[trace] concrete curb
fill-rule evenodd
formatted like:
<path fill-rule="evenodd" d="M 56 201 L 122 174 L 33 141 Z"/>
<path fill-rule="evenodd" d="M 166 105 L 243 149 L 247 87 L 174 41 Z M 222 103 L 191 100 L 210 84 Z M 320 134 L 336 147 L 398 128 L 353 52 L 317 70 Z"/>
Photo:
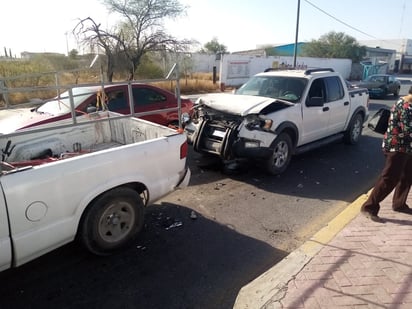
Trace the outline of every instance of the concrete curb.
<path fill-rule="evenodd" d="M 243 287 L 239 292 L 234 305 L 233 309 L 252 309 L 265 308 L 268 303 L 274 303 L 283 298 L 287 291 L 288 282 L 293 279 L 314 256 L 322 249 L 323 245 L 327 243 L 350 222 L 358 215 L 362 204 L 366 201 L 368 194 L 364 194 L 359 197 L 323 228 L 297 249 L 292 252 L 280 262 L 251 282 Z"/>

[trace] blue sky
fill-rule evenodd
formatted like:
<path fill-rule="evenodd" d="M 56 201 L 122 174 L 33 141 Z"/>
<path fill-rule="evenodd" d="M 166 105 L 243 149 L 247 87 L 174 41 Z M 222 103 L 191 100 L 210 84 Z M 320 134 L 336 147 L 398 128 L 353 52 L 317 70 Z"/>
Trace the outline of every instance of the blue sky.
<path fill-rule="evenodd" d="M 230 52 L 251 49 L 264 44 L 287 44 L 295 41 L 298 0 L 179 0 L 182 4 L 188 6 L 187 15 L 166 23 L 166 28 L 169 33 L 179 38 L 196 39 L 202 45 L 216 37 L 220 43 L 226 45 Z M 12 50 L 13 54 L 19 55 L 21 51 L 66 53 L 67 49 L 79 48 L 70 33 L 80 18 L 92 17 L 96 22 L 100 22 L 108 28 L 116 22 L 116 16 L 107 12 L 106 8 L 100 0 L 15 0 L 13 1 L 2 1 L 2 17 L 0 21 L 0 55 L 4 54 L 2 46 Z M 309 41 L 331 31 L 343 32 L 354 37 L 358 40 L 412 39 L 412 26 L 409 20 L 412 15 L 412 0 L 394 0 L 388 1 L 366 0 L 300 0 L 299 41 Z M 331 17 L 312 6 L 314 5 L 334 17 Z"/>

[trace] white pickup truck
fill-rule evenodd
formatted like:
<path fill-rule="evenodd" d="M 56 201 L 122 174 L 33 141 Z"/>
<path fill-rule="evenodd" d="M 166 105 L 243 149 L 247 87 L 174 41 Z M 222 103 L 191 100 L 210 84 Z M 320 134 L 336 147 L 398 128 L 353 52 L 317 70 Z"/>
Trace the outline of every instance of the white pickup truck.
<path fill-rule="evenodd" d="M 190 177 L 190 172 L 186 160 L 188 146 L 186 135 L 173 129 L 136 118 L 108 112 L 94 114 L 97 118 L 83 121 L 79 117 L 77 124 L 68 124 L 56 123 L 27 131 L 21 131 L 0 136 L 0 146 L 2 158 L 0 165 L 0 270 L 18 266 L 69 242 L 77 239 L 92 253 L 103 255 L 112 253 L 133 242 L 143 225 L 145 206 L 151 204 L 176 189 L 187 187 Z"/>
<path fill-rule="evenodd" d="M 346 82 L 340 74 L 329 68 L 319 68 L 306 70 L 267 70 L 254 76 L 233 94 L 211 94 L 199 98 L 195 105 L 192 118 L 185 126 L 189 141 L 197 152 L 219 156 L 225 162 L 231 162 L 244 158 L 250 158 L 262 161 L 270 174 L 276 175 L 285 171 L 293 155 L 342 139 L 349 144 L 356 144 L 361 136 L 363 125 L 369 114 L 368 108 L 369 100 L 368 90 L 359 88 L 349 89 Z"/>

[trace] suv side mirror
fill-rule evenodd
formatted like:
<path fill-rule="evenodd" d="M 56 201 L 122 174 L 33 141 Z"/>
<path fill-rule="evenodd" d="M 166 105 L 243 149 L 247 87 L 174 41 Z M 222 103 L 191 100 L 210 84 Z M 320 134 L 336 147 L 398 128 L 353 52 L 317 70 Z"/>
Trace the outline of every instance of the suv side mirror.
<path fill-rule="evenodd" d="M 317 106 L 322 106 L 324 105 L 324 101 L 323 97 L 311 97 L 307 100 L 306 104 L 308 107 Z"/>

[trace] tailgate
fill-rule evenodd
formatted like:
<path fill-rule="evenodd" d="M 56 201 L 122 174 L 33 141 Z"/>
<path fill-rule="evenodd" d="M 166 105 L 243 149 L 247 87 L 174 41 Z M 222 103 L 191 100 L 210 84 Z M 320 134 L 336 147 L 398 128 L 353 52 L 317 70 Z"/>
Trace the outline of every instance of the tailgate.
<path fill-rule="evenodd" d="M 0 198 L 0 271 L 10 268 L 12 255 L 11 243 L 9 234 L 8 213 L 7 215 L 6 204 L 3 195 L 1 191 Z"/>

